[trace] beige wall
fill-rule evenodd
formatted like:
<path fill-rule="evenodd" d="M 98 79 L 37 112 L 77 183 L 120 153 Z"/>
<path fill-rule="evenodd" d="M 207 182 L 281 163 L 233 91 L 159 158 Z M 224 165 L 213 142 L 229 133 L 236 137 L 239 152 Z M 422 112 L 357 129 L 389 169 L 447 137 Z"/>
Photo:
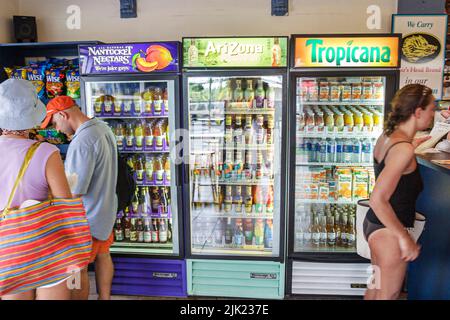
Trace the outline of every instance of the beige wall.
<path fill-rule="evenodd" d="M 182 36 L 235 35 L 288 35 L 294 33 L 323 33 L 380 32 L 390 32 L 391 16 L 397 9 L 397 0 L 290 0 L 290 11 L 288 17 L 271 17 L 270 12 L 270 0 L 138 0 L 138 19 L 120 19 L 119 0 L 18 0 L 21 15 L 37 15 L 39 41 L 94 40 L 109 42 L 166 40 L 179 40 Z M 373 4 L 380 6 L 382 17 L 381 30 L 368 30 L 366 26 L 367 7 Z M 81 7 L 81 30 L 70 30 L 66 27 L 67 7 L 74 4 Z"/>
<path fill-rule="evenodd" d="M 18 0 L 0 0 L 0 42 L 10 42 L 12 39 L 12 16 L 19 14 L 19 4 Z"/>

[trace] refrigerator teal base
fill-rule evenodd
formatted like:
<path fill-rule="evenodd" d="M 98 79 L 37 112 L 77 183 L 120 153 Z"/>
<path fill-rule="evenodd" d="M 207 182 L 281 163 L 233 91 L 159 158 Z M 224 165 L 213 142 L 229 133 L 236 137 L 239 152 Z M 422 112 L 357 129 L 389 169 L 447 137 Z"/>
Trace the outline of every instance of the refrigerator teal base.
<path fill-rule="evenodd" d="M 250 261 L 217 260 L 187 260 L 187 269 L 188 295 L 199 296 L 233 297 L 271 299 L 283 299 L 285 294 L 285 265 L 278 262 Z"/>

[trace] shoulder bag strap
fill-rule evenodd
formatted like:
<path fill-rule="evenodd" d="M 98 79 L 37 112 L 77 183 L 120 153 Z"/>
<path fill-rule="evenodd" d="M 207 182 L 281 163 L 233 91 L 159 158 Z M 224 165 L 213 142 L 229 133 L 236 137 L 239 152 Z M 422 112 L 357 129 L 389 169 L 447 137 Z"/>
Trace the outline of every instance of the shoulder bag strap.
<path fill-rule="evenodd" d="M 12 191 L 10 195 L 6 206 L 1 216 L 2 219 L 6 216 L 9 210 L 17 189 L 19 184 L 23 177 L 30 163 L 32 158 L 39 146 L 40 146 L 41 142 L 36 142 L 30 147 L 25 156 L 24 160 L 14 184 Z"/>

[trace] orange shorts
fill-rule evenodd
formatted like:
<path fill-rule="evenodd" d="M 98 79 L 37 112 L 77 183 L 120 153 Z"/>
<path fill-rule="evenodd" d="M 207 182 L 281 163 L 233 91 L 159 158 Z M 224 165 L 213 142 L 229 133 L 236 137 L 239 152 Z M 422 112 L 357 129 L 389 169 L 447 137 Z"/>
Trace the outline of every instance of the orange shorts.
<path fill-rule="evenodd" d="M 114 241 L 114 232 L 112 232 L 110 236 L 107 240 L 103 241 L 99 240 L 95 238 L 92 238 L 92 249 L 89 263 L 93 263 L 95 260 L 98 254 L 106 254 L 110 252 L 110 247 Z"/>

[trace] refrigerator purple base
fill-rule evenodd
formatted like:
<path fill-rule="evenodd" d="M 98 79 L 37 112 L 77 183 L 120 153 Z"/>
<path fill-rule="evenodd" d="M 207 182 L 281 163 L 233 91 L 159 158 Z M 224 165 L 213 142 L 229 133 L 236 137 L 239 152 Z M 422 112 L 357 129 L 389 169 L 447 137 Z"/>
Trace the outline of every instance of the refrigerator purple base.
<path fill-rule="evenodd" d="M 142 258 L 113 257 L 113 261 L 115 270 L 112 286 L 112 295 L 129 295 L 152 296 L 183 297 L 187 297 L 186 264 L 185 260 L 162 260 Z"/>

